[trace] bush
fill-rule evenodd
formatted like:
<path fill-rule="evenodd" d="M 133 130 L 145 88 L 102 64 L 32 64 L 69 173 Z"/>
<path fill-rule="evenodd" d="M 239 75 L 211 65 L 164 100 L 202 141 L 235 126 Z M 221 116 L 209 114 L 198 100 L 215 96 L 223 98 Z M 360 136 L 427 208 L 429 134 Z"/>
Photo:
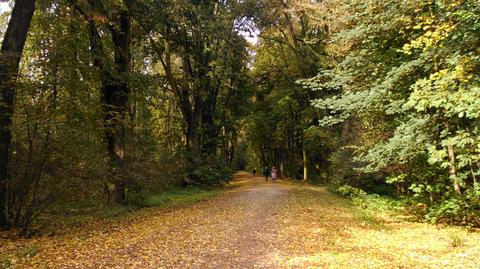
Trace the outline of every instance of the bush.
<path fill-rule="evenodd" d="M 480 225 L 480 196 L 479 185 L 477 182 L 476 186 L 468 190 L 461 196 L 452 195 L 447 199 L 440 201 L 431 203 L 427 208 L 425 218 L 428 222 L 435 223 L 444 223 L 464 225 L 479 227 Z"/>
<path fill-rule="evenodd" d="M 152 193 L 156 193 L 164 191 L 172 187 L 177 187 L 181 185 L 182 180 L 185 176 L 186 164 L 186 158 L 181 150 L 174 151 L 162 148 L 158 148 L 153 153 L 146 150 L 132 149 L 131 150 L 128 169 L 128 179 L 126 183 L 126 193 L 128 201 L 135 203 L 141 202 L 144 198 Z"/>
<path fill-rule="evenodd" d="M 424 220 L 430 223 L 442 223 L 460 225 L 465 225 L 475 227 L 480 227 L 480 183 L 475 183 L 472 187 L 465 190 L 462 195 L 458 195 L 451 191 L 445 191 L 440 195 L 432 196 L 438 199 L 429 200 L 426 190 L 429 190 L 430 186 L 426 186 L 419 184 L 412 184 L 411 190 L 415 193 L 414 197 L 397 199 L 390 196 L 383 196 L 376 194 L 367 194 L 364 190 L 345 184 L 338 187 L 330 187 L 332 191 L 340 195 L 350 197 L 354 205 L 361 208 L 376 211 L 404 211 L 408 208 L 408 213 L 415 215 Z"/>
<path fill-rule="evenodd" d="M 336 192 L 339 194 L 343 196 L 348 196 L 352 197 L 363 196 L 367 195 L 364 191 L 358 188 L 353 187 L 347 184 L 337 187 Z"/>
<path fill-rule="evenodd" d="M 214 156 L 209 156 L 201 160 L 197 160 L 196 165 L 190 173 L 190 177 L 185 180 L 186 185 L 201 186 L 215 186 L 222 185 L 229 182 L 233 177 L 234 169 L 222 158 L 218 156 L 212 155 Z"/>

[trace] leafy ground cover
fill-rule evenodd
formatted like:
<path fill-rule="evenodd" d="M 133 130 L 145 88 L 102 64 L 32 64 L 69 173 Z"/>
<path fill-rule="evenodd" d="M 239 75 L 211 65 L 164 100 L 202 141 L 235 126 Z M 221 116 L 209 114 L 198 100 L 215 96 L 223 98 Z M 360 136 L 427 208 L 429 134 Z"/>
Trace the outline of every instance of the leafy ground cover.
<path fill-rule="evenodd" d="M 329 192 L 325 188 L 303 184 L 295 184 L 285 181 L 265 182 L 260 178 L 253 178 L 246 174 L 237 174 L 233 187 L 219 193 L 175 207 L 153 206 L 142 210 L 125 218 L 87 222 L 75 229 L 61 235 L 43 236 L 17 240 L 1 239 L 0 248 L 4 267 L 11 268 L 175 268 L 256 268 L 288 268 L 311 267 L 334 268 L 477 268 L 480 262 L 480 234 L 476 231 L 463 228 L 435 226 L 430 224 L 410 222 L 393 212 L 356 203 Z M 176 200 L 180 197 L 171 197 L 172 204 Z M 158 198 L 162 201 L 170 199 Z"/>

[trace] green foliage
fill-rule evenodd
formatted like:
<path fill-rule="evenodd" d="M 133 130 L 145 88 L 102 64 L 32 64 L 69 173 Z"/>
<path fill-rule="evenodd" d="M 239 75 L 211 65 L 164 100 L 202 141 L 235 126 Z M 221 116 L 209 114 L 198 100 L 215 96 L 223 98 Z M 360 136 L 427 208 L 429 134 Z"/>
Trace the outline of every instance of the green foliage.
<path fill-rule="evenodd" d="M 355 188 L 351 186 L 346 184 L 346 185 L 339 186 L 336 190 L 336 192 L 343 196 L 355 197 L 362 196 L 366 196 L 366 193 L 362 190 L 358 188 Z"/>
<path fill-rule="evenodd" d="M 117 185 L 124 185 L 127 207 L 140 204 L 148 195 L 185 184 L 199 186 L 222 185 L 232 178 L 234 164 L 244 167 L 245 161 L 237 153 L 240 120 L 246 112 L 250 92 L 250 79 L 247 66 L 249 59 L 246 40 L 239 34 L 246 26 L 236 24 L 237 20 L 250 18 L 255 5 L 254 1 L 225 1 L 216 5 L 183 1 L 137 1 L 134 6 L 127 1 L 102 0 L 91 6 L 89 1 L 52 1 L 37 5 L 25 48 L 16 93 L 12 128 L 13 140 L 10 161 L 7 210 L 8 220 L 15 226 L 28 227 L 35 219 L 56 214 L 89 211 L 111 206 Z M 120 71 L 119 47 L 115 34 L 118 24 L 118 10 L 130 20 L 128 63 L 123 63 L 124 71 Z M 113 89 L 103 87 L 112 82 L 126 83 L 128 103 L 120 109 L 106 106 L 107 92 Z M 126 148 L 107 151 L 107 137 L 113 131 L 120 146 Z M 0 25 L 2 35 L 8 19 L 8 14 L 1 14 Z M 111 161 L 113 156 L 122 159 L 121 163 Z"/>
<path fill-rule="evenodd" d="M 478 226 L 480 223 L 480 208 L 479 204 L 480 198 L 479 184 L 477 183 L 473 188 L 466 191 L 462 197 L 448 197 L 440 202 L 438 202 L 427 208 L 425 216 L 426 220 L 433 223 L 453 223 L 472 226 Z"/>
<path fill-rule="evenodd" d="M 227 164 L 227 162 L 222 157 L 211 155 L 203 159 L 195 162 L 196 165 L 190 173 L 190 178 L 185 179 L 185 183 L 188 185 L 199 186 L 215 186 L 222 185 L 229 182 L 233 178 L 234 168 Z"/>
<path fill-rule="evenodd" d="M 346 184 L 333 189 L 334 192 L 350 198 L 355 209 L 355 216 L 364 222 L 382 229 L 383 218 L 397 215 L 405 211 L 406 201 L 392 198 L 375 194 L 368 194 L 361 189 L 360 189 Z"/>
<path fill-rule="evenodd" d="M 304 178 L 304 167 L 307 171 L 307 177 L 310 181 L 327 182 L 327 161 L 334 131 L 326 128 L 316 128 L 316 122 L 319 116 L 318 111 L 310 105 L 310 99 L 320 96 L 296 83 L 300 79 L 312 77 L 321 66 L 327 65 L 327 59 L 323 59 L 327 29 L 323 28 L 317 20 L 318 16 L 309 5 L 303 2 L 293 2 L 265 1 L 260 17 L 255 21 L 261 33 L 258 43 L 255 47 L 255 56 L 252 68 L 252 76 L 256 82 L 250 115 L 246 120 L 246 137 L 250 145 L 250 152 L 252 161 L 255 165 L 277 167 L 280 176 L 294 179 Z"/>
<path fill-rule="evenodd" d="M 350 164 L 355 172 L 368 175 L 372 178 L 387 177 L 386 182 L 393 184 L 400 193 L 413 195 L 417 201 L 427 204 L 426 218 L 431 221 L 455 221 L 459 223 L 478 225 L 478 221 L 471 214 L 469 208 L 479 208 L 478 200 L 472 197 L 480 167 L 478 162 L 480 157 L 479 145 L 480 133 L 478 127 L 480 102 L 479 96 L 480 77 L 477 72 L 480 65 L 480 59 L 477 55 L 480 40 L 474 29 L 480 29 L 480 10 L 476 1 L 436 1 L 432 2 L 400 1 L 367 2 L 359 0 L 338 5 L 338 11 L 342 18 L 331 39 L 332 47 L 327 49 L 339 62 L 321 71 L 317 76 L 302 82 L 306 87 L 326 95 L 313 101 L 314 106 L 325 111 L 327 115 L 320 119 L 320 126 L 343 126 L 352 121 L 361 126 L 355 139 L 341 142 L 340 152 L 349 147 L 353 149 Z M 332 157 L 335 164 L 342 155 L 333 152 Z"/>
<path fill-rule="evenodd" d="M 128 202 L 139 205 L 149 195 L 180 185 L 199 186 L 221 186 L 231 180 L 234 169 L 266 165 L 278 167 L 279 176 L 291 178 L 307 177 L 311 182 L 334 184 L 342 194 L 364 200 L 373 198 L 361 190 L 390 195 L 394 192 L 412 197 L 415 204 L 426 205 L 422 212 L 429 221 L 479 225 L 480 192 L 477 179 L 480 175 L 480 58 L 479 53 L 480 7 L 475 0 L 404 1 L 299 1 L 221 1 L 215 4 L 208 1 L 137 1 L 134 6 L 127 1 L 103 0 L 93 7 L 84 1 L 45 2 L 37 6 L 22 61 L 15 99 L 15 111 L 11 128 L 13 134 L 6 208 L 9 222 L 25 228 L 43 212 L 80 207 L 95 208 L 112 203 L 111 195 L 121 179 Z M 114 30 L 119 9 L 131 22 L 129 63 L 124 63 L 127 71 L 119 71 L 119 49 Z M 106 107 L 105 81 L 126 83 L 128 103 L 121 110 L 105 115 Z M 112 131 L 108 117 L 113 117 L 123 149 L 107 152 L 106 138 Z M 249 47 L 241 32 L 260 30 L 259 43 Z M 0 17 L 0 34 L 4 32 L 9 14 Z M 112 155 L 121 159 L 121 164 L 112 165 Z M 167 199 L 159 196 L 148 203 L 154 204 Z"/>

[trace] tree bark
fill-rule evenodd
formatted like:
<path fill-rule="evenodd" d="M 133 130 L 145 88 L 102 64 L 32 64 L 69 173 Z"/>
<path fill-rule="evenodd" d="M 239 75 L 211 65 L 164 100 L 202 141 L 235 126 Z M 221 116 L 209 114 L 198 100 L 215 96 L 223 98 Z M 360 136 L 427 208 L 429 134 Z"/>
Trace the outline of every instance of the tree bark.
<path fill-rule="evenodd" d="M 474 185 L 475 183 L 476 185 L 477 181 L 474 170 L 473 171 L 473 166 L 471 160 L 469 160 L 470 171 L 472 176 L 473 182 Z"/>
<path fill-rule="evenodd" d="M 16 80 L 18 76 L 19 65 L 26 40 L 29 27 L 34 13 L 35 5 L 35 0 L 17 0 L 14 5 L 9 23 L 2 44 L 0 55 L 0 149 L 0 227 L 7 227 L 8 223 L 6 211 L 6 203 L 8 179 L 8 171 L 12 133 L 11 135 L 12 118 L 14 111 L 15 87 Z"/>
<path fill-rule="evenodd" d="M 449 171 L 452 182 L 454 189 L 457 194 L 461 195 L 461 190 L 459 184 L 458 185 L 456 166 L 455 153 L 454 149 L 452 145 L 448 145 L 447 147 L 449 160 L 450 164 L 450 171 Z"/>
<path fill-rule="evenodd" d="M 94 15 L 97 3 L 95 0 L 89 0 L 90 11 L 88 17 L 90 41 L 93 59 L 93 65 L 100 70 L 102 84 L 101 89 L 104 118 L 105 138 L 107 145 L 107 151 L 109 159 L 109 167 L 113 185 L 114 185 L 113 195 L 108 191 L 110 198 L 110 202 L 114 204 L 120 204 L 124 203 L 126 199 L 125 192 L 125 160 L 126 124 L 129 113 L 127 106 L 128 102 L 129 88 L 126 78 L 130 70 L 130 32 L 131 20 L 127 10 L 119 10 L 118 14 L 114 14 L 112 20 L 113 25 L 110 26 L 114 48 L 114 68 L 108 68 L 104 62 L 103 57 L 108 57 L 106 52 L 101 42 L 101 38 L 94 20 Z"/>
<path fill-rule="evenodd" d="M 130 70 L 130 18 L 127 11 L 121 11 L 112 30 L 112 37 L 115 48 L 114 55 L 115 70 L 111 77 L 111 81 L 103 89 L 103 100 L 105 117 L 104 122 L 106 132 L 107 148 L 111 167 L 114 177 L 113 184 L 114 182 L 113 204 L 122 204 L 126 201 L 125 192 L 125 159 L 126 129 L 125 125 L 127 121 L 128 111 L 127 107 L 128 103 L 129 87 L 125 78 Z"/>
<path fill-rule="evenodd" d="M 304 147 L 302 154 L 303 152 L 303 180 L 308 180 L 308 157 L 306 149 Z"/>

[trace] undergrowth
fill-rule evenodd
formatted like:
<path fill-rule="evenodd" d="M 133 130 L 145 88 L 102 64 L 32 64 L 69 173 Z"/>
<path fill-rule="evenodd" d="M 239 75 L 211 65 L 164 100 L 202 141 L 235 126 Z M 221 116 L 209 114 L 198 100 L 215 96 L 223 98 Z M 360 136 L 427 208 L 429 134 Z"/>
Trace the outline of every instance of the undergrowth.
<path fill-rule="evenodd" d="M 406 201 L 387 196 L 383 196 L 376 194 L 368 194 L 361 189 L 346 185 L 344 185 L 337 188 L 330 187 L 329 190 L 342 196 L 349 197 L 355 209 L 354 213 L 356 217 L 365 223 L 379 228 L 383 228 L 383 222 L 388 219 L 394 218 L 405 212 Z"/>
<path fill-rule="evenodd" d="M 146 208 L 156 208 L 165 209 L 188 205 L 213 197 L 221 192 L 221 188 L 207 189 L 202 189 L 198 187 L 189 187 L 185 188 L 171 188 L 161 192 L 152 192 L 139 202 L 116 206 L 105 206 L 99 201 L 95 204 L 84 207 L 76 206 L 70 207 L 67 205 L 63 208 L 58 208 L 46 213 L 29 229 L 29 233 L 21 236 L 28 237 L 38 235 L 57 235 L 65 233 L 69 230 L 81 227 L 84 223 L 88 223 L 94 221 L 121 221 L 129 218 L 140 212 L 139 209 Z M 12 230 L 10 234 L 14 236 L 22 233 Z M 53 219 L 57 220 L 54 222 L 50 221 Z"/>
<path fill-rule="evenodd" d="M 427 201 L 418 197 L 408 197 L 390 196 L 368 193 L 361 189 L 346 184 L 339 186 L 329 186 L 329 190 L 342 196 L 351 198 L 353 205 L 360 209 L 360 218 L 364 219 L 368 222 L 372 222 L 372 216 L 377 215 L 381 217 L 389 217 L 403 215 L 415 220 L 435 224 L 441 224 L 465 226 L 471 228 L 480 226 L 480 214 L 477 206 L 473 203 L 466 202 L 468 199 L 473 200 L 478 198 L 478 194 L 473 194 L 466 192 L 463 197 L 454 197 L 444 200 Z"/>

